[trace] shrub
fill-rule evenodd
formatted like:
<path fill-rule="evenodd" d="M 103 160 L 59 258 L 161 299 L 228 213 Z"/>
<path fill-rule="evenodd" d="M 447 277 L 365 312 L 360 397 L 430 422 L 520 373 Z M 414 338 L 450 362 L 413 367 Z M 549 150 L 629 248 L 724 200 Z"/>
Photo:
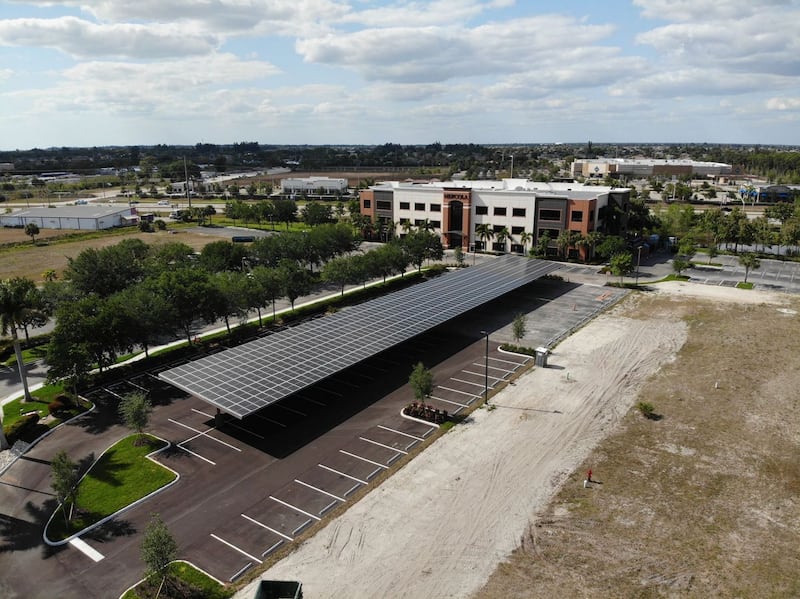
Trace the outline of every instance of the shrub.
<path fill-rule="evenodd" d="M 6 432 L 8 442 L 13 445 L 16 440 L 28 441 L 33 439 L 38 428 L 38 423 L 40 419 L 38 412 L 33 412 L 20 418 L 11 425 Z"/>
<path fill-rule="evenodd" d="M 641 401 L 637 403 L 636 408 L 645 418 L 652 419 L 654 416 L 654 406 L 648 402 Z"/>

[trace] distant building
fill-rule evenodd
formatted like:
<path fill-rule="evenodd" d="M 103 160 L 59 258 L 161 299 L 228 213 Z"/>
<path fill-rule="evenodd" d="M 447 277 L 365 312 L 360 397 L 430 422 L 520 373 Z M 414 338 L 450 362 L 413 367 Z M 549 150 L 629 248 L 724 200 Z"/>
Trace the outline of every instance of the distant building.
<path fill-rule="evenodd" d="M 347 179 L 341 178 L 317 177 L 307 177 L 305 178 L 293 178 L 281 179 L 281 191 L 285 194 L 297 194 L 301 193 L 314 194 L 321 190 L 327 194 L 346 192 L 348 187 Z"/>
<path fill-rule="evenodd" d="M 361 212 L 401 236 L 411 228 L 427 227 L 441 236 L 444 247 L 454 247 L 486 249 L 524 253 L 546 235 L 550 238 L 550 247 L 556 247 L 555 241 L 562 231 L 572 231 L 583 236 L 595 231 L 624 235 L 626 222 L 623 216 L 630 200 L 630 189 L 583 185 L 575 183 L 554 183 L 536 182 L 525 179 L 505 179 L 498 181 L 454 181 L 425 183 L 385 182 L 360 192 Z M 475 229 L 487 224 L 496 238 L 483 239 Z M 570 255 L 586 257 L 587 247 L 571 247 Z M 505 229 L 510 236 L 507 240 L 497 240 L 495 235 Z"/>
<path fill-rule="evenodd" d="M 730 164 L 688 160 L 605 158 L 596 159 L 577 159 L 571 165 L 570 170 L 573 177 L 594 178 L 616 177 L 625 176 L 631 178 L 641 178 L 653 176 L 681 176 L 686 175 L 715 176 L 733 173 L 733 168 Z"/>
<path fill-rule="evenodd" d="M 23 227 L 29 223 L 34 223 L 41 229 L 103 230 L 118 227 L 129 226 L 137 224 L 139 220 L 135 207 L 115 207 L 86 205 L 88 206 L 61 206 L 49 208 L 43 207 L 25 209 L 10 213 L 0 215 L 0 226 L 7 227 Z"/>

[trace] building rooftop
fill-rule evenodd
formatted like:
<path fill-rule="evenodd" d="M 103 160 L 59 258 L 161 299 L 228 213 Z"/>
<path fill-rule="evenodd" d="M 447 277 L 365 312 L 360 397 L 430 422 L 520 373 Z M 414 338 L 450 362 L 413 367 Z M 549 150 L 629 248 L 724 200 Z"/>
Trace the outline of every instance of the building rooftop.
<path fill-rule="evenodd" d="M 123 212 L 128 212 L 132 209 L 127 206 L 105 206 L 83 205 L 81 206 L 64 206 L 42 207 L 27 208 L 7 214 L 4 216 L 41 218 L 52 217 L 79 218 L 100 218 Z"/>

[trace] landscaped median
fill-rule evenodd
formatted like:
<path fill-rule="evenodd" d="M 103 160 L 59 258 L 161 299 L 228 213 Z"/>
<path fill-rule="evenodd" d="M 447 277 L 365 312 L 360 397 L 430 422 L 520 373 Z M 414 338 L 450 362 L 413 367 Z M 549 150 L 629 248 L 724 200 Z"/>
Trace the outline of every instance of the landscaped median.
<path fill-rule="evenodd" d="M 188 562 L 179 560 L 170 564 L 171 572 L 171 581 L 166 589 L 161 589 L 160 597 L 167 599 L 174 597 L 201 597 L 205 599 L 225 599 L 233 595 L 234 589 L 227 587 L 218 581 Z M 159 586 L 157 578 L 141 580 L 122 595 L 121 599 L 141 599 L 156 596 Z"/>
<path fill-rule="evenodd" d="M 104 523 L 131 506 L 177 481 L 179 476 L 176 472 L 154 461 L 151 456 L 169 447 L 169 442 L 150 435 L 131 435 L 117 442 L 102 454 L 78 483 L 75 503 L 62 505 L 53 514 L 45 527 L 44 540 L 51 545 L 60 545 L 83 533 Z M 71 515 L 68 525 L 62 509 L 67 509 Z"/>

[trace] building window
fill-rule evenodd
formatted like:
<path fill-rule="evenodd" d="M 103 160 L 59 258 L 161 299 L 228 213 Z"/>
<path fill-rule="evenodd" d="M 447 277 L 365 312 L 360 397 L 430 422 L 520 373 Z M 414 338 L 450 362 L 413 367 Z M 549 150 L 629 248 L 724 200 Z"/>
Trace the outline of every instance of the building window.
<path fill-rule="evenodd" d="M 400 202 L 399 204 L 399 208 L 402 210 L 409 210 L 410 208 L 410 203 L 408 202 Z"/>
<path fill-rule="evenodd" d="M 494 207 L 493 212 L 494 216 L 506 216 L 507 210 L 505 207 Z"/>
<path fill-rule="evenodd" d="M 492 229 L 494 233 L 499 233 L 502 229 L 506 228 L 504 226 L 500 225 L 494 225 L 493 224 Z"/>
<path fill-rule="evenodd" d="M 430 206 L 430 211 L 433 212 L 440 212 L 441 210 L 441 205 L 439 204 L 432 203 Z"/>
<path fill-rule="evenodd" d="M 486 206 L 476 206 L 476 215 L 488 215 L 488 207 Z"/>
<path fill-rule="evenodd" d="M 493 251 L 502 252 L 504 252 L 506 248 L 505 247 L 505 243 L 503 242 L 493 242 L 492 247 Z"/>
<path fill-rule="evenodd" d="M 424 211 L 425 209 L 425 204 L 423 203 L 415 203 L 414 208 L 417 211 Z"/>
<path fill-rule="evenodd" d="M 391 201 L 383 200 L 378 200 L 376 204 L 378 210 L 391 210 L 392 208 L 392 203 Z"/>
<path fill-rule="evenodd" d="M 583 212 L 581 211 L 572 211 L 571 214 L 571 222 L 583 222 Z"/>
<path fill-rule="evenodd" d="M 421 219 L 415 219 L 414 221 L 414 225 L 418 227 L 419 227 L 425 224 L 425 220 Z"/>
<path fill-rule="evenodd" d="M 524 253 L 525 249 L 523 245 L 515 243 L 512 243 L 510 247 L 510 251 L 513 253 L 518 253 L 520 254 Z"/>
<path fill-rule="evenodd" d="M 371 200 L 368 199 L 364 199 L 363 202 L 363 207 L 367 209 L 371 208 Z"/>
<path fill-rule="evenodd" d="M 547 234 L 552 242 L 560 235 L 560 231 L 556 229 L 550 229 L 540 228 L 537 233 L 537 238 L 540 238 Z"/>
<path fill-rule="evenodd" d="M 526 209 L 524 208 L 513 208 L 512 211 L 512 216 L 517 217 L 525 217 L 526 215 Z"/>
<path fill-rule="evenodd" d="M 437 229 L 441 228 L 441 221 L 437 220 L 432 220 L 430 221 L 429 221 L 431 226 Z"/>
<path fill-rule="evenodd" d="M 512 235 L 517 235 L 522 234 L 525 230 L 523 226 L 513 226 L 511 230 Z"/>
<path fill-rule="evenodd" d="M 557 221 L 561 220 L 561 210 L 545 209 L 541 209 L 539 212 L 539 220 Z"/>
<path fill-rule="evenodd" d="M 407 218 L 401 218 L 400 221 L 400 226 L 407 225 L 410 223 L 410 220 Z"/>

